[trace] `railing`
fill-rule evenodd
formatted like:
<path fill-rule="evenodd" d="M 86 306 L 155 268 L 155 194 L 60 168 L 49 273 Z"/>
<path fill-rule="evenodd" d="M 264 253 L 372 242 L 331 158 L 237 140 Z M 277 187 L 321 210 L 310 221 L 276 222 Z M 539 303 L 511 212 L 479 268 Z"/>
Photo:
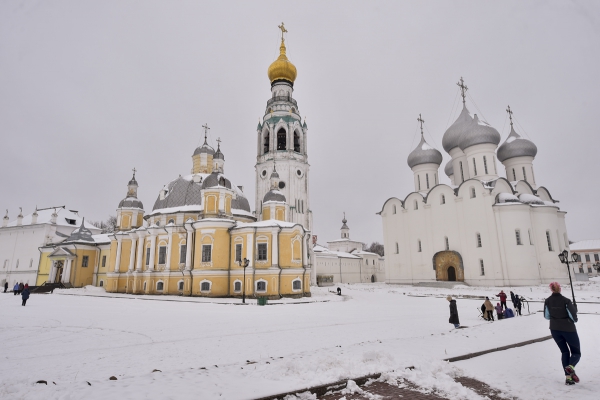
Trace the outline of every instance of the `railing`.
<path fill-rule="evenodd" d="M 268 106 L 275 102 L 280 101 L 284 101 L 292 103 L 293 105 L 297 107 L 297 103 L 296 100 L 295 100 L 289 96 L 276 96 L 274 97 L 273 97 L 267 101 L 267 106 Z"/>

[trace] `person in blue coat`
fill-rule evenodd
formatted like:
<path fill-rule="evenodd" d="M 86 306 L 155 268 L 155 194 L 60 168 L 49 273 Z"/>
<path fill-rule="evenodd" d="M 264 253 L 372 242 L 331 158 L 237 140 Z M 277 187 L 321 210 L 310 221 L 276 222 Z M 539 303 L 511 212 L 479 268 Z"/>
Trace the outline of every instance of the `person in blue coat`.
<path fill-rule="evenodd" d="M 22 306 L 25 306 L 30 294 L 30 291 L 27 283 L 25 285 L 21 293 L 22 301 Z"/>
<path fill-rule="evenodd" d="M 570 300 L 561 294 L 561 285 L 557 282 L 552 282 L 549 286 L 553 294 L 544 301 L 544 317 L 550 321 L 550 327 L 551 334 L 562 354 L 561 360 L 566 379 L 565 385 L 572 385 L 580 381 L 574 369 L 581 357 L 580 341 L 577 332 L 575 324 L 578 320 L 576 308 Z"/>
<path fill-rule="evenodd" d="M 19 290 L 19 284 L 18 282 L 14 285 L 13 290 L 13 292 L 15 296 L 16 296 Z"/>

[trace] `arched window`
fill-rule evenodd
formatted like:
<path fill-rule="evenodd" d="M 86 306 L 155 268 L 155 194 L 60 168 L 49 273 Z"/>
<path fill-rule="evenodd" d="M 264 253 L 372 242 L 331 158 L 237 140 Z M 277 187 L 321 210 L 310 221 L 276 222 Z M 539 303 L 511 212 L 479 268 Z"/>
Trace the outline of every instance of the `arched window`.
<path fill-rule="evenodd" d="M 178 284 L 178 290 L 183 291 L 184 289 L 184 283 L 183 281 L 179 281 Z"/>
<path fill-rule="evenodd" d="M 206 292 L 210 291 L 211 286 L 211 282 L 206 280 L 201 282 L 200 287 L 201 292 Z"/>
<path fill-rule="evenodd" d="M 484 263 L 482 259 L 478 260 L 480 261 L 480 275 L 483 276 L 485 275 Z"/>
<path fill-rule="evenodd" d="M 459 162 L 461 178 L 461 182 L 464 182 L 464 178 L 463 167 L 462 161 Z"/>
<path fill-rule="evenodd" d="M 426 174 L 426 185 L 428 190 L 430 186 L 429 185 L 429 181 L 428 174 Z"/>
<path fill-rule="evenodd" d="M 278 131 L 277 136 L 277 150 L 286 150 L 287 148 L 287 137 L 286 139 L 287 134 L 285 130 L 285 129 L 282 128 Z"/>
<path fill-rule="evenodd" d="M 473 163 L 474 170 L 474 174 L 475 176 L 479 175 L 477 173 L 477 169 L 476 162 L 475 158 L 472 159 Z"/>
<path fill-rule="evenodd" d="M 421 188 L 420 175 L 417 175 L 418 185 L 418 189 L 420 192 Z"/>
<path fill-rule="evenodd" d="M 533 182 L 535 186 L 535 177 L 533 167 L 531 170 Z"/>
<path fill-rule="evenodd" d="M 484 168 L 485 173 L 487 176 L 488 172 L 487 161 L 486 156 L 483 156 Z"/>
<path fill-rule="evenodd" d="M 292 282 L 293 285 L 292 288 L 294 290 L 301 290 L 301 280 L 297 279 Z"/>
<path fill-rule="evenodd" d="M 418 241 L 418 252 L 422 252 L 422 246 L 420 238 Z"/>
<path fill-rule="evenodd" d="M 495 175 L 497 173 L 496 169 L 495 156 L 493 156 L 493 163 L 494 171 Z"/>
<path fill-rule="evenodd" d="M 395 244 L 395 253 L 398 254 L 399 254 L 399 245 L 397 241 Z"/>
<path fill-rule="evenodd" d="M 520 230 L 518 229 L 516 229 L 515 232 L 516 240 L 516 244 L 518 245 L 522 245 Z"/>
<path fill-rule="evenodd" d="M 442 205 L 446 203 L 445 195 L 443 194 L 442 193 L 440 200 L 440 204 L 442 204 Z"/>
<path fill-rule="evenodd" d="M 527 183 L 527 179 L 526 170 L 524 166 L 522 168 L 524 179 Z"/>
<path fill-rule="evenodd" d="M 260 280 L 256 282 L 256 292 L 266 292 L 267 288 L 267 281 L 263 280 Z"/>
<path fill-rule="evenodd" d="M 417 210 L 418 210 L 418 202 L 416 199 L 414 202 L 414 209 Z"/>
<path fill-rule="evenodd" d="M 264 136 L 263 145 L 263 154 L 265 154 L 269 152 L 270 144 L 270 135 L 268 131 L 267 131 Z"/>
<path fill-rule="evenodd" d="M 531 234 L 531 230 L 528 230 L 528 233 L 530 245 L 533 245 L 533 242 Z"/>
<path fill-rule="evenodd" d="M 101 287 L 105 286 L 104 285 L 104 281 L 102 280 L 100 280 L 99 285 Z"/>
<path fill-rule="evenodd" d="M 475 198 L 476 196 L 476 192 L 474 187 L 470 187 L 470 196 L 471 198 Z"/>
<path fill-rule="evenodd" d="M 547 229 L 546 234 L 548 249 L 550 251 L 554 251 L 553 249 L 552 242 L 549 229 L 548 231 Z"/>
<path fill-rule="evenodd" d="M 438 184 L 437 173 L 434 174 L 435 181 L 435 185 L 437 185 Z"/>
<path fill-rule="evenodd" d="M 241 292 L 242 290 L 242 282 L 238 280 L 234 282 L 234 292 Z"/>
<path fill-rule="evenodd" d="M 156 290 L 159 291 L 163 291 L 164 285 L 165 284 L 161 281 L 159 281 L 158 283 L 157 281 Z"/>
<path fill-rule="evenodd" d="M 482 244 L 481 237 L 480 233 L 477 233 L 476 235 L 476 239 L 477 247 L 482 247 Z"/>
<path fill-rule="evenodd" d="M 449 241 L 448 237 L 445 237 L 445 247 L 446 251 L 449 251 Z"/>
<path fill-rule="evenodd" d="M 392 208 L 392 213 L 395 214 L 397 213 L 397 209 L 396 205 L 393 205 Z"/>
<path fill-rule="evenodd" d="M 516 175 L 514 167 L 512 170 L 513 176 L 513 181 L 516 181 L 517 180 Z"/>
<path fill-rule="evenodd" d="M 298 134 L 298 132 L 294 132 L 294 151 L 296 152 L 300 152 L 300 138 Z"/>

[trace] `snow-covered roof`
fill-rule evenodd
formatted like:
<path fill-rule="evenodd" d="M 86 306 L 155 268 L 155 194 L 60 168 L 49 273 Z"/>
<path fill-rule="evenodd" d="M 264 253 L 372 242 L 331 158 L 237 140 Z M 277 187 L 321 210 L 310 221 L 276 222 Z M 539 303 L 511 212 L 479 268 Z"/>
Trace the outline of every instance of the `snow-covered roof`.
<path fill-rule="evenodd" d="M 264 227 L 277 226 L 286 228 L 290 228 L 296 226 L 302 227 L 302 225 L 295 223 L 282 221 L 272 219 L 268 220 L 260 221 L 248 223 L 237 222 L 237 228 L 254 227 Z"/>
<path fill-rule="evenodd" d="M 103 244 L 110 243 L 111 240 L 110 239 L 109 234 L 100 234 L 96 235 L 93 235 L 92 237 L 95 243 L 98 244 Z"/>
<path fill-rule="evenodd" d="M 580 241 L 570 244 L 569 248 L 570 248 L 571 251 L 582 250 L 600 250 L 600 239 L 593 239 L 589 240 L 584 240 Z"/>
<path fill-rule="evenodd" d="M 50 224 L 54 212 L 56 209 L 57 216 L 56 221 L 56 225 L 61 226 L 66 226 L 74 228 L 80 227 L 84 217 L 79 216 L 77 211 L 73 210 L 68 210 L 63 206 L 61 207 L 41 209 L 37 210 L 38 215 L 36 224 Z M 92 233 L 100 233 L 102 230 L 98 228 L 86 221 L 84 227 L 92 231 Z M 32 225 L 32 219 L 33 213 L 23 216 L 22 225 Z M 6 226 L 13 227 L 17 226 L 17 220 L 11 222 Z"/>

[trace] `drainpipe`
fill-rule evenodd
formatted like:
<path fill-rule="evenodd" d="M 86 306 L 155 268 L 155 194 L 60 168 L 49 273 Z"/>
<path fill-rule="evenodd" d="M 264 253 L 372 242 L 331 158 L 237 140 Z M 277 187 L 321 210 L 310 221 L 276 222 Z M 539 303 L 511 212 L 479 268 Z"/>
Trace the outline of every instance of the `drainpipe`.
<path fill-rule="evenodd" d="M 278 240 L 277 238 L 278 244 L 278 261 L 277 259 L 279 269 L 278 288 L 278 295 L 280 299 L 282 298 L 281 293 L 281 288 L 280 290 L 281 284 L 281 280 L 282 268 L 280 264 L 280 258 L 281 260 L 280 254 L 281 250 L 280 239 L 280 231 L 281 233 L 283 227 L 279 226 L 278 235 Z"/>
<path fill-rule="evenodd" d="M 39 275 L 41 260 L 41 247 L 37 247 L 37 248 L 40 253 L 40 257 L 38 261 L 38 265 L 36 275 L 36 287 L 37 285 L 37 278 Z M 49 269 L 48 275 L 48 279 L 50 278 L 51 269 L 50 271 Z M 6 280 L 8 283 L 8 274 Z M 47 283 L 49 281 L 47 280 L 46 280 Z M 51 266 L 50 268 L 52 268 Z"/>
<path fill-rule="evenodd" d="M 228 229 L 228 235 L 230 243 L 229 242 L 228 261 L 227 267 L 228 273 L 228 284 L 227 297 L 231 296 L 231 291 L 230 293 L 231 285 L 231 250 L 232 252 L 231 243 L 232 245 L 231 238 L 231 233 L 235 225 L 229 228 Z"/>
<path fill-rule="evenodd" d="M 189 272 L 190 274 L 190 292 L 189 297 L 192 297 L 193 291 L 193 276 L 192 272 L 194 268 L 195 254 L 195 242 L 196 236 L 195 231 L 193 227 L 193 224 L 191 224 L 192 232 L 192 250 L 190 255 L 191 257 L 191 265 L 192 267 Z"/>
<path fill-rule="evenodd" d="M 340 284 L 343 283 L 342 274 L 342 264 L 341 257 L 337 256 L 339 257 L 340 274 Z"/>
<path fill-rule="evenodd" d="M 256 298 L 255 283 L 256 263 L 257 256 L 256 251 L 257 251 L 256 246 L 256 235 L 257 229 L 258 228 L 254 227 L 253 244 L 253 258 L 252 262 L 253 270 L 253 285 L 252 292 L 254 297 Z"/>
<path fill-rule="evenodd" d="M 95 284 L 97 281 L 97 277 L 99 266 L 100 256 L 100 251 L 97 246 L 96 249 L 96 258 L 95 263 L 94 272 L 92 275 L 92 285 L 95 286 Z"/>
<path fill-rule="evenodd" d="M 71 264 L 71 268 L 73 272 L 73 287 L 75 287 L 76 278 L 77 272 L 77 268 L 76 266 L 77 262 L 75 262 L 75 265 L 74 267 L 72 262 Z M 75 249 L 75 253 L 77 254 L 77 249 L 76 245 L 74 243 L 73 245 Z M 75 261 L 77 260 L 77 255 L 75 257 Z M 70 277 L 69 278 L 70 280 Z"/>

